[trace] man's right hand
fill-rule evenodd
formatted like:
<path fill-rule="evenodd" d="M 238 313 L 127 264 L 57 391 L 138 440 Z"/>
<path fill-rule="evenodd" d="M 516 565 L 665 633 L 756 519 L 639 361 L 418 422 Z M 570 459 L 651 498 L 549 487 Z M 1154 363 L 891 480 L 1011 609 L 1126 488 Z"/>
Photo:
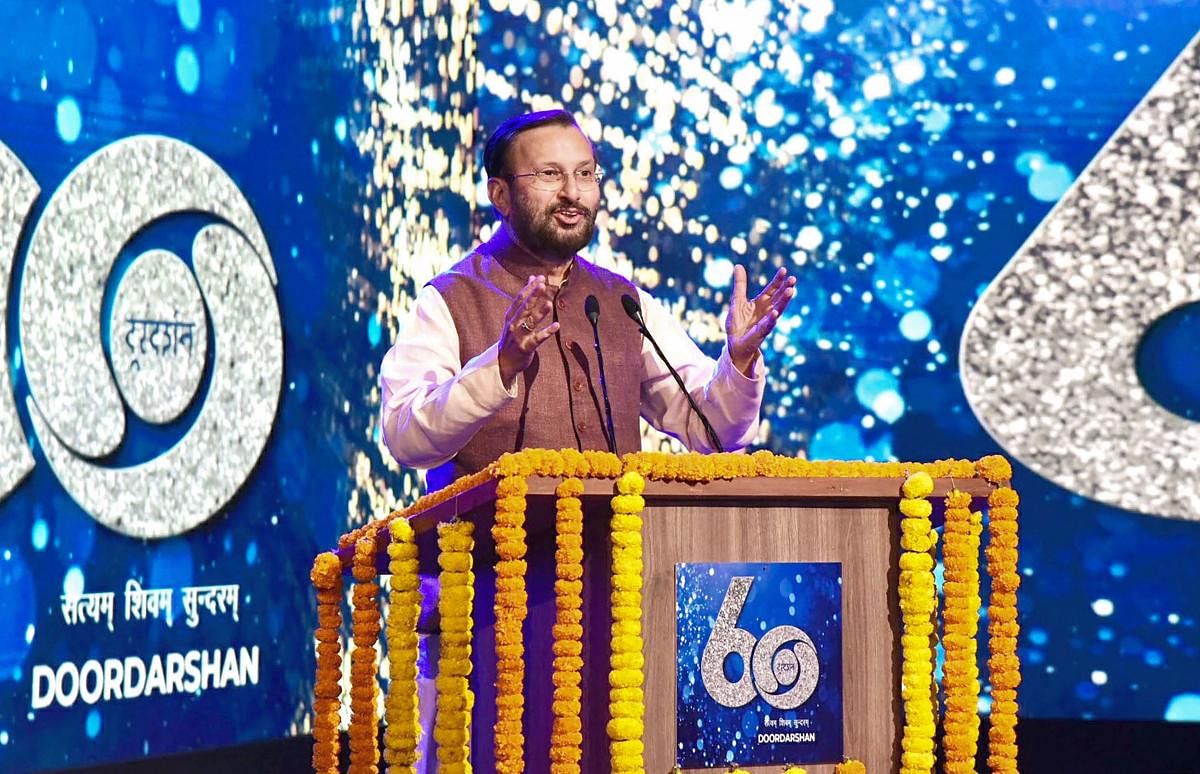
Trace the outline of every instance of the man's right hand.
<path fill-rule="evenodd" d="M 544 327 L 542 325 L 553 310 L 554 292 L 543 274 L 530 277 L 526 284 L 514 299 L 506 313 L 503 328 L 498 344 L 498 363 L 501 379 L 506 389 L 511 389 L 515 376 L 530 366 L 537 348 L 559 330 L 559 322 L 554 321 Z"/>

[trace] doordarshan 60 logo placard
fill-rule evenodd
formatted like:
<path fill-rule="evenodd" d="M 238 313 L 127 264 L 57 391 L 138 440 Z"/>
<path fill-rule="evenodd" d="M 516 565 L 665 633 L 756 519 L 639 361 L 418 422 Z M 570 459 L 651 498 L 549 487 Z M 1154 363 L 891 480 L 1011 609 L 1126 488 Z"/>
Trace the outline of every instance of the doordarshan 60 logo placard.
<path fill-rule="evenodd" d="M 207 156 L 185 142 L 146 134 L 115 141 L 81 162 L 54 192 L 31 235 L 20 282 L 18 367 L 22 368 L 30 391 L 26 403 L 33 431 L 61 485 L 89 515 L 115 531 L 138 538 L 165 538 L 190 530 L 218 512 L 246 480 L 264 448 L 278 409 L 282 376 L 282 328 L 275 290 L 277 275 L 261 226 L 235 182 Z M 6 323 L 10 286 L 18 241 L 40 188 L 24 164 L 0 142 L 0 352 L 8 353 Z M 208 389 L 190 427 L 176 444 L 151 460 L 123 468 L 103 464 L 124 439 L 128 410 L 143 421 L 159 425 L 175 421 L 192 405 L 207 371 Z M 168 250 L 151 249 L 135 257 L 110 293 L 109 281 L 121 249 L 142 230 L 176 213 L 202 213 L 214 219 L 194 236 L 190 264 Z M 0 381 L 0 502 L 15 489 L 36 464 L 17 413 L 12 384 Z"/>
<path fill-rule="evenodd" d="M 734 761 L 743 766 L 840 761 L 843 747 L 841 563 L 831 562 L 742 563 L 683 563 L 675 565 L 677 657 L 675 764 L 685 769 L 725 767 Z"/>
<path fill-rule="evenodd" d="M 802 705 L 812 696 L 820 677 L 820 665 L 815 645 L 807 633 L 798 627 L 787 625 L 774 627 L 759 638 L 737 625 L 754 580 L 753 576 L 737 576 L 732 578 L 701 657 L 701 672 L 703 684 L 711 697 L 725 707 L 741 707 L 753 700 L 756 695 L 776 709 L 793 709 Z M 725 675 L 725 660 L 731 654 L 740 655 L 744 667 L 739 680 L 731 681 Z"/>

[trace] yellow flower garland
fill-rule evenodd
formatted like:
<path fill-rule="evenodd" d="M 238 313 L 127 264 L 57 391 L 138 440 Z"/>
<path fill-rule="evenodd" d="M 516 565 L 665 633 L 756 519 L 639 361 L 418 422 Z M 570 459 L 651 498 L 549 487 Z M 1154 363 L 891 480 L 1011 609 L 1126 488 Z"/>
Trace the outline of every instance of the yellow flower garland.
<path fill-rule="evenodd" d="M 643 689 L 642 590 L 642 522 L 644 478 L 631 469 L 617 481 L 617 493 L 612 499 L 611 539 L 612 543 L 612 626 L 610 670 L 610 719 L 607 728 L 610 744 L 611 767 L 614 773 L 644 771 L 643 717 L 645 709 Z"/>
<path fill-rule="evenodd" d="M 635 471 L 648 480 L 699 482 L 759 477 L 774 478 L 788 477 L 881 478 L 904 478 L 910 473 L 923 472 L 934 478 L 974 478 L 977 474 L 975 461 L 953 459 L 924 463 L 829 461 L 814 461 L 778 456 L 764 450 L 751 454 L 731 453 L 717 454 L 642 452 L 626 454 L 622 459 L 625 471 Z"/>
<path fill-rule="evenodd" d="M 552 681 L 554 686 L 552 710 L 554 716 L 550 746 L 550 769 L 553 774 L 579 774 L 582 755 L 581 699 L 582 641 L 583 514 L 580 496 L 584 490 L 582 480 L 571 476 L 556 487 L 556 620 L 553 630 L 553 647 L 554 659 Z"/>
<path fill-rule="evenodd" d="M 389 766 L 389 772 L 415 772 L 415 764 L 419 758 L 418 743 L 420 732 L 417 701 L 417 665 L 418 637 L 416 629 L 420 611 L 418 552 L 412 527 L 406 519 L 397 519 L 390 524 L 391 543 L 387 546 L 390 559 L 391 587 L 386 633 L 389 663 L 389 685 L 385 703 L 385 715 L 387 726 L 384 737 L 384 760 Z"/>
<path fill-rule="evenodd" d="M 310 576 L 317 600 L 316 657 L 312 731 L 314 742 L 312 762 L 316 774 L 333 774 L 338 771 L 340 698 L 341 694 L 340 683 L 342 658 L 340 641 L 342 590 L 342 570 L 340 561 L 334 552 L 323 552 L 315 558 Z"/>
<path fill-rule="evenodd" d="M 943 682 L 946 698 L 943 741 L 946 774 L 974 774 L 979 722 L 977 705 L 980 689 L 976 656 L 978 612 L 981 604 L 978 568 L 981 526 L 980 513 L 970 511 L 971 495 L 958 490 L 951 490 L 945 500 L 944 581 L 944 635 L 945 657 Z"/>
<path fill-rule="evenodd" d="M 496 713 L 494 747 L 496 771 L 500 774 L 519 774 L 524 769 L 523 698 L 524 668 L 523 623 L 527 614 L 526 569 L 527 537 L 524 529 L 527 485 L 524 475 L 508 475 L 498 481 L 495 518 L 492 534 L 498 557 L 496 568 L 495 621 L 496 677 Z M 501 458 L 502 464 L 506 465 L 514 460 Z"/>
<path fill-rule="evenodd" d="M 903 485 L 899 508 L 902 516 L 899 594 L 903 625 L 902 644 L 902 676 L 901 695 L 904 707 L 904 723 L 901 741 L 901 772 L 927 774 L 934 766 L 935 709 L 931 693 L 933 682 L 933 652 L 929 640 L 935 629 L 929 617 L 936 611 L 936 592 L 933 571 L 934 561 L 929 552 L 937 540 L 930 521 L 932 506 L 926 498 L 933 492 L 933 479 L 923 471 L 909 476 Z"/>
<path fill-rule="evenodd" d="M 990 716 L 988 765 L 992 772 L 1017 771 L 1017 689 L 1021 680 L 1019 659 L 1016 651 L 1019 626 L 1017 619 L 1017 592 L 1020 582 L 1017 566 L 1018 533 L 1017 524 L 1019 496 L 1008 486 L 1002 486 L 989 494 L 989 540 L 986 552 L 988 570 L 992 584 L 988 610 L 989 654 L 988 664 L 992 689 L 992 706 Z"/>
<path fill-rule="evenodd" d="M 438 610 L 441 618 L 442 640 L 436 680 L 437 703 L 433 733 L 437 748 L 438 770 L 447 774 L 463 774 L 471 771 L 470 756 L 470 722 L 474 699 L 469 683 L 471 664 L 472 613 L 474 593 L 474 577 L 472 555 L 474 544 L 472 522 L 463 521 L 438 524 L 439 568 L 439 587 Z"/>
<path fill-rule="evenodd" d="M 866 767 L 862 762 L 853 759 L 849 759 L 841 763 L 836 764 L 834 770 L 834 774 L 866 774 Z"/>
<path fill-rule="evenodd" d="M 352 571 L 355 582 L 352 594 L 352 639 L 356 649 L 351 654 L 351 722 L 349 732 L 350 772 L 374 772 L 379 759 L 377 733 L 376 702 L 378 693 L 376 644 L 381 629 L 374 539 L 368 536 L 355 544 Z"/>

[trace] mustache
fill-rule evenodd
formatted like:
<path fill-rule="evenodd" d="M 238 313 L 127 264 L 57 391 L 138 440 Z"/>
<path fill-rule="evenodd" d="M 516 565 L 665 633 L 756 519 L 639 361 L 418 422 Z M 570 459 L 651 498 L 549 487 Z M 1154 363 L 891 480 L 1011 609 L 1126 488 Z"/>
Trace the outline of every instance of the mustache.
<path fill-rule="evenodd" d="M 583 205 L 554 205 L 547 209 L 547 214 L 552 215 L 558 213 L 581 213 L 593 218 L 596 214 L 596 210 Z"/>

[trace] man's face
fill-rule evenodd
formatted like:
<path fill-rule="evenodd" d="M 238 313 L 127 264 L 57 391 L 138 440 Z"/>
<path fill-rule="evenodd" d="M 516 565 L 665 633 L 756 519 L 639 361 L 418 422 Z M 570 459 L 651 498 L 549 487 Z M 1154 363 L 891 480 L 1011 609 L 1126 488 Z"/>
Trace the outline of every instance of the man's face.
<path fill-rule="evenodd" d="M 592 145 L 575 127 L 547 125 L 522 132 L 513 142 L 508 153 L 510 175 L 520 175 L 555 168 L 563 173 L 562 186 L 554 191 L 540 189 L 534 177 L 518 177 L 507 181 L 507 202 L 496 202 L 517 237 L 524 246 L 541 257 L 568 260 L 589 243 L 593 237 L 600 196 L 600 187 L 580 188 L 575 174 L 578 170 L 595 170 Z"/>

